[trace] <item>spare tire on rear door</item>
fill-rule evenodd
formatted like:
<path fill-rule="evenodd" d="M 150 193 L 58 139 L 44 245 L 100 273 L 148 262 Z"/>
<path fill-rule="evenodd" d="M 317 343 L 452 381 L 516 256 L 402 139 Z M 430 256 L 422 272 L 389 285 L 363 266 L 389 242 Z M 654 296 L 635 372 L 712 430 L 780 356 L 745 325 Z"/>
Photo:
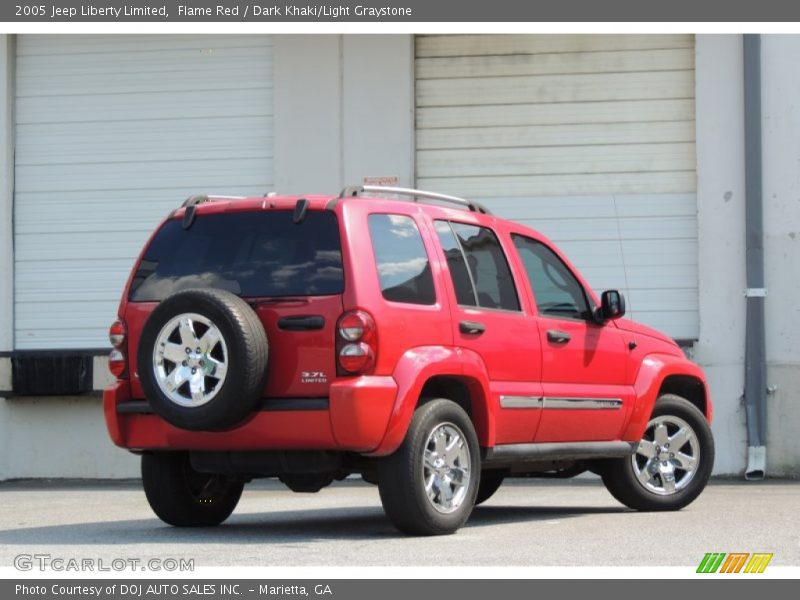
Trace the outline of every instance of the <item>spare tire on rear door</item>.
<path fill-rule="evenodd" d="M 187 430 L 220 430 L 232 427 L 247 417 L 254 409 L 261 396 L 267 370 L 268 345 L 265 331 L 256 314 L 244 300 L 226 291 L 208 288 L 184 290 L 167 297 L 151 313 L 142 331 L 137 351 L 138 375 L 145 394 L 153 410 L 171 424 Z"/>

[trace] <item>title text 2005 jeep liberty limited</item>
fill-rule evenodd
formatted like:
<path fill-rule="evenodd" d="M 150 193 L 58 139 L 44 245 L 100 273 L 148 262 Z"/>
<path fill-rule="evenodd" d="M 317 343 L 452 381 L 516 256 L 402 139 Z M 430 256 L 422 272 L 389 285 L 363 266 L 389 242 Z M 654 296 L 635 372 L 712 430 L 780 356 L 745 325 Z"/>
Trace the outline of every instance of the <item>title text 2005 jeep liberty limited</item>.
<path fill-rule="evenodd" d="M 141 455 L 143 483 L 148 501 L 161 520 L 176 526 L 218 525 L 232 513 L 247 480 L 275 476 L 295 492 L 314 492 L 354 472 L 377 485 L 387 516 L 401 531 L 416 534 L 451 534 L 510 476 L 571 476 L 587 470 L 600 474 L 609 491 L 626 506 L 641 510 L 676 510 L 692 502 L 705 487 L 713 465 L 714 447 L 709 425 L 712 409 L 703 373 L 663 334 L 624 319 L 624 298 L 615 290 L 598 297 L 554 245 L 534 230 L 493 216 L 478 203 L 443 195 L 397 188 L 351 187 L 336 196 L 192 197 L 164 221 L 150 238 L 130 275 L 111 334 L 110 368 L 118 380 L 104 394 L 105 417 L 112 441 Z"/>

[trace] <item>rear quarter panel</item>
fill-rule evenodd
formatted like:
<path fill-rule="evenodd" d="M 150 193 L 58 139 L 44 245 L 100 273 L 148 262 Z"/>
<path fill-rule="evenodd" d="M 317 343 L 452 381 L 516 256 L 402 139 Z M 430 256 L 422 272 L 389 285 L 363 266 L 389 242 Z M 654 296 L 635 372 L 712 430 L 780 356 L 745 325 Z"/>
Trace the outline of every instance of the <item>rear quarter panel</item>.
<path fill-rule="evenodd" d="M 495 419 L 497 407 L 490 405 L 491 398 L 485 366 L 477 353 L 455 347 L 439 346 L 425 346 L 407 350 L 399 361 L 392 375 L 398 386 L 396 397 L 384 438 L 379 446 L 371 454 L 381 456 L 390 454 L 399 447 L 405 436 L 424 385 L 432 377 L 440 375 L 461 377 L 466 383 L 470 392 L 472 418 L 480 445 L 486 447 L 495 446 Z"/>
<path fill-rule="evenodd" d="M 408 202 L 385 201 L 378 204 L 374 201 L 368 202 L 353 198 L 336 206 L 340 221 L 346 285 L 343 300 L 344 310 L 363 309 L 373 315 L 377 328 L 377 353 L 374 375 L 392 375 L 402 356 L 410 348 L 426 346 L 452 345 L 453 339 L 449 317 L 448 297 L 443 286 L 444 277 L 448 276 L 436 258 L 435 243 L 428 229 L 424 215 L 419 206 Z M 431 268 L 436 296 L 436 304 L 426 305 L 388 301 L 382 295 L 374 251 L 367 219 L 370 214 L 392 214 L 408 216 L 414 220 L 422 238 Z"/>

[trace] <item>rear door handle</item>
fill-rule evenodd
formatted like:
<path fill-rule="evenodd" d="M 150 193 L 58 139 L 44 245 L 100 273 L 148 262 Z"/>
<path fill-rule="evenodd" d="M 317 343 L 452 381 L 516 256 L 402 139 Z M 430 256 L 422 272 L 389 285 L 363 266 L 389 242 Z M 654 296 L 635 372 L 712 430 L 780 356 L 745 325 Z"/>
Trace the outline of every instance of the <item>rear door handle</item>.
<path fill-rule="evenodd" d="M 475 335 L 479 335 L 485 332 L 486 327 L 483 323 L 472 321 L 461 321 L 459 324 L 459 329 L 461 333 Z"/>
<path fill-rule="evenodd" d="M 547 330 L 547 337 L 548 341 L 559 344 L 564 344 L 568 343 L 571 339 L 571 335 L 569 333 L 557 330 Z"/>
<path fill-rule="evenodd" d="M 292 316 L 280 318 L 278 321 L 278 327 L 283 330 L 290 331 L 317 330 L 324 328 L 324 317 L 320 315 L 305 315 L 303 316 Z"/>

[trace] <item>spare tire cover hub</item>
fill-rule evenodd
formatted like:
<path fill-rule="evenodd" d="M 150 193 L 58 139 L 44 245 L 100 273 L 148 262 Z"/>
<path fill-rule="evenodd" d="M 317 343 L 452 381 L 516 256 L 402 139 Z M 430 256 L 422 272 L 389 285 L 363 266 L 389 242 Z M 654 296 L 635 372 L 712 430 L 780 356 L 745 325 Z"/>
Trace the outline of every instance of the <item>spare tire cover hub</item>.
<path fill-rule="evenodd" d="M 174 317 L 167 322 L 157 336 L 152 357 L 155 380 L 160 389 L 168 399 L 178 405 L 186 407 L 195 407 L 203 405 L 213 399 L 221 388 L 227 375 L 228 359 L 228 349 L 224 338 L 218 327 L 208 318 L 196 313 L 184 313 Z"/>

